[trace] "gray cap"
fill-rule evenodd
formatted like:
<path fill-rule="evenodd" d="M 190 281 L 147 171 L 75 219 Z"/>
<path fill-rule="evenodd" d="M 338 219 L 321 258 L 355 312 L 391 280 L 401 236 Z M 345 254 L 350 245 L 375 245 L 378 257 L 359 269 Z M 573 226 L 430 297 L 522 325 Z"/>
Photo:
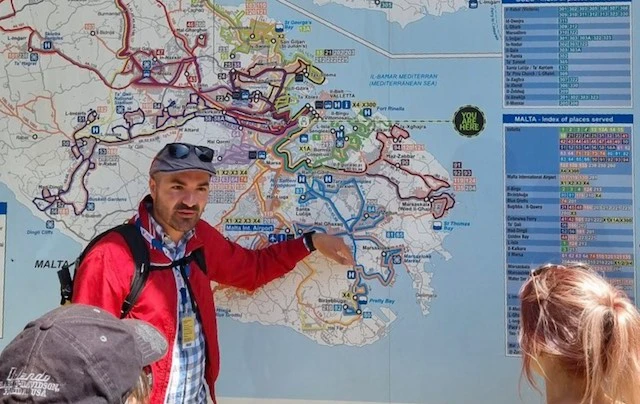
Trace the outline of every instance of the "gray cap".
<path fill-rule="evenodd" d="M 196 170 L 204 171 L 212 175 L 216 174 L 213 162 L 214 151 L 206 146 L 201 146 L 184 143 L 171 143 L 164 146 L 157 154 L 152 162 L 150 169 L 150 175 L 160 172 L 174 172 Z"/>
<path fill-rule="evenodd" d="M 37 404 L 52 403 L 81 403 L 85 404 L 120 403 L 123 397 L 135 386 L 144 367 L 160 359 L 166 354 L 168 347 L 167 341 L 161 333 L 148 323 L 129 319 L 121 320 L 108 312 L 91 306 L 73 304 L 58 308 L 29 323 L 19 335 L 0 353 L 0 403 L 28 402 Z"/>

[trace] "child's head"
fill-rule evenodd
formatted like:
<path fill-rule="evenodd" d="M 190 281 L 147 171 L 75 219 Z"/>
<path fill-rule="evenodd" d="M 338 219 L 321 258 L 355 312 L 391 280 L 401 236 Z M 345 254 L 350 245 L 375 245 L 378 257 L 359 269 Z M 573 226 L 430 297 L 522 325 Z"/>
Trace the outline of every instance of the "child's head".
<path fill-rule="evenodd" d="M 148 388 L 141 382 L 143 369 L 164 356 L 168 348 L 167 341 L 159 331 L 145 322 L 130 319 L 122 320 L 101 309 L 84 305 L 74 304 L 58 308 L 31 322 L 24 329 L 0 354 L 0 403 L 27 402 L 42 404 L 64 402 L 125 403 L 134 391 L 148 392 Z M 139 394 L 137 402 L 143 402 L 146 398 Z"/>
<path fill-rule="evenodd" d="M 640 371 L 640 317 L 634 305 L 623 292 L 614 287 L 584 264 L 548 265 L 535 269 L 520 291 L 521 307 L 520 345 L 523 352 L 523 370 L 531 384 L 535 386 L 531 370 L 536 369 L 544 376 L 546 363 L 561 369 L 568 376 L 583 381 L 584 389 L 583 402 L 589 403 L 601 392 L 613 399 L 621 400 L 627 403 L 637 403 Z"/>

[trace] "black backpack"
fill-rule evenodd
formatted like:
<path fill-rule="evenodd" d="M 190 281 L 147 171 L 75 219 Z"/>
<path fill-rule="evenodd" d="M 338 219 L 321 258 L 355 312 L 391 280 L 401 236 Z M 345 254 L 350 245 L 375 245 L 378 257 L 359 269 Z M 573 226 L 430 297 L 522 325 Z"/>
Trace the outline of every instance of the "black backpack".
<path fill-rule="evenodd" d="M 150 271 L 157 270 L 170 269 L 176 266 L 183 268 L 192 261 L 195 261 L 200 269 L 206 273 L 206 264 L 202 248 L 199 248 L 193 251 L 188 255 L 178 260 L 173 261 L 169 264 L 158 266 L 151 266 L 150 263 L 149 251 L 146 242 L 135 224 L 127 223 L 111 228 L 92 239 L 73 263 L 63 265 L 61 269 L 57 272 L 60 283 L 61 299 L 61 306 L 71 302 L 73 289 L 73 280 L 70 273 L 70 267 L 74 266 L 78 268 L 83 259 L 92 247 L 106 235 L 112 232 L 116 232 L 122 235 L 128 246 L 132 255 L 135 265 L 134 274 L 130 291 L 123 303 L 121 310 L 121 318 L 124 318 L 131 310 L 139 297 Z"/>

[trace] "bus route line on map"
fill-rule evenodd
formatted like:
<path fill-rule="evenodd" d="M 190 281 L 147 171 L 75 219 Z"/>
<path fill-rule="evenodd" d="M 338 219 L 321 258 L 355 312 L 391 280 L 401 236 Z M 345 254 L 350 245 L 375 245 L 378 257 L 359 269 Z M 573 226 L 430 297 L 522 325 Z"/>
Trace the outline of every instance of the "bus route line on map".
<path fill-rule="evenodd" d="M 200 69 L 194 52 L 197 47 L 206 45 L 205 35 L 199 35 L 197 43 L 191 49 L 188 45 L 188 40 L 172 26 L 171 19 L 167 18 L 168 23 L 176 40 L 182 43 L 187 56 L 181 59 L 166 63 L 159 63 L 153 51 L 130 51 L 131 29 L 131 17 L 125 5 L 117 0 L 116 4 L 123 14 L 125 23 L 124 25 L 123 46 L 114 56 L 126 60 L 124 67 L 120 73 L 134 74 L 137 76 L 126 84 L 121 86 L 114 86 L 111 81 L 107 80 L 101 72 L 95 67 L 78 63 L 54 47 L 50 49 L 36 48 L 32 42 L 36 31 L 29 27 L 21 27 L 15 30 L 21 30 L 26 29 L 31 31 L 28 48 L 31 53 L 57 54 L 78 68 L 91 70 L 111 90 L 123 90 L 133 85 L 169 89 L 191 89 L 198 96 L 198 100 L 207 101 L 211 109 L 224 112 L 227 116 L 225 120 L 229 121 L 234 114 L 238 125 L 245 124 L 248 128 L 252 128 L 248 123 L 256 119 L 255 116 L 264 111 L 252 111 L 253 117 L 247 114 L 243 114 L 243 110 L 232 108 L 225 108 L 206 95 L 224 88 L 228 94 L 232 92 L 235 87 L 233 77 L 229 87 L 219 86 L 203 91 L 194 84 L 201 82 Z M 172 77 L 165 82 L 159 82 L 153 77 L 154 72 L 162 71 L 177 65 Z M 189 67 L 193 63 L 196 76 L 193 81 L 188 80 L 189 86 L 175 86 L 176 81 L 184 75 L 189 75 Z M 289 73 L 284 69 L 265 69 L 253 75 L 237 73 L 245 78 L 254 79 L 260 75 L 275 71 L 283 73 L 282 84 Z M 153 60 L 154 64 L 149 70 L 149 77 L 144 77 L 143 73 L 145 69 L 139 58 L 147 58 Z M 166 117 L 165 124 L 169 119 L 178 117 L 167 113 L 167 117 L 161 115 L 156 118 L 156 128 L 161 129 L 160 120 Z M 295 62 L 301 65 L 300 70 L 309 65 L 298 58 Z M 269 110 L 274 111 L 275 107 L 272 102 L 269 106 Z M 129 111 L 129 115 L 136 113 L 143 113 L 140 111 Z M 256 130 L 264 130 L 264 127 L 253 127 Z M 193 113 L 190 118 L 195 118 L 199 114 Z M 165 5 L 159 2 L 163 9 L 167 12 Z M 3 29 L 6 33 L 14 29 Z M 286 130 L 284 125 L 278 132 Z M 282 91 L 283 87 L 279 87 L 278 92 Z M 186 123 L 189 119 L 185 119 L 182 124 Z M 118 143 L 122 138 L 113 142 Z M 240 122 L 243 118 L 247 122 Z M 130 140 L 133 136 L 129 134 Z M 276 94 L 275 99 L 280 94 Z M 232 74 L 236 72 L 232 70 Z"/>
<path fill-rule="evenodd" d="M 348 322 L 324 319 L 313 304 L 305 303 L 300 291 L 307 282 L 313 279 L 316 272 L 312 265 L 307 265 L 309 272 L 298 285 L 296 295 L 300 309 L 299 313 L 302 329 L 309 331 L 324 327 L 316 324 L 336 324 L 347 326 L 360 317 L 363 311 L 361 305 L 368 297 L 369 289 L 364 280 L 377 280 L 383 287 L 390 286 L 395 274 L 391 259 L 402 251 L 383 251 L 382 258 L 381 271 L 370 270 L 368 273 L 362 265 L 357 265 L 353 268 L 357 274 L 347 293 L 346 302 L 343 306 L 344 315 L 351 317 Z M 345 218 L 331 199 L 331 195 L 337 194 L 340 190 L 330 190 L 320 181 L 314 178 L 311 184 L 305 182 L 306 197 L 302 197 L 300 203 L 309 203 L 317 199 L 328 205 L 333 213 L 342 224 L 345 229 L 334 234 L 349 237 L 352 241 L 354 249 L 354 254 L 357 258 L 356 240 L 371 242 L 382 249 L 383 244 L 374 238 L 368 237 L 358 237 L 355 233 L 375 228 L 384 218 L 384 214 L 373 212 L 364 212 L 365 198 L 356 179 L 352 178 L 345 181 L 342 186 L 350 185 L 356 188 L 360 203 L 355 214 L 349 218 Z M 266 213 L 266 201 L 258 184 L 263 175 L 270 171 L 275 171 L 277 176 L 287 172 L 282 168 L 274 169 L 258 161 L 257 165 L 262 169 L 256 174 L 250 187 L 241 194 L 234 204 L 221 219 L 221 223 L 233 212 L 237 209 L 238 201 L 253 191 L 257 197 L 261 213 Z M 297 233 L 310 230 L 326 232 L 325 227 L 295 223 L 290 224 L 276 212 L 271 212 L 270 217 L 277 218 L 282 227 L 297 229 Z M 275 187 L 271 192 L 271 196 L 278 195 Z M 314 314 L 310 316 L 304 309 L 310 310 Z M 314 319 L 316 326 L 308 320 Z M 394 259 L 393 263 L 398 264 Z"/>
<path fill-rule="evenodd" d="M 354 257 L 357 261 L 357 253 L 355 232 L 362 232 L 366 230 L 375 228 L 384 218 L 381 214 L 375 215 L 372 217 L 364 213 L 365 203 L 365 199 L 359 186 L 356 179 L 350 179 L 344 182 L 342 186 L 352 184 L 357 191 L 360 201 L 357 214 L 349 220 L 345 219 L 335 204 L 327 194 L 338 194 L 339 188 L 334 191 L 327 190 L 325 185 L 314 178 L 312 185 L 305 184 L 307 192 L 311 196 L 300 202 L 310 202 L 316 198 L 329 205 L 333 213 L 345 227 L 345 231 L 337 232 L 336 235 L 341 236 L 347 236 L 351 239 L 353 244 Z M 350 289 L 356 305 L 355 314 L 361 314 L 361 309 L 357 303 L 357 299 L 368 294 L 368 288 L 362 280 L 366 280 L 377 279 L 382 286 L 388 286 L 393 278 L 395 271 L 392 265 L 388 265 L 388 258 L 385 266 L 388 272 L 387 278 L 380 272 L 375 272 L 367 273 L 362 265 L 356 265 L 355 268 L 357 275 Z M 304 231 L 313 230 L 325 230 L 320 226 L 303 226 Z M 367 221 L 370 222 L 357 228 L 354 226 L 361 222 Z M 376 239 L 373 243 L 380 247 L 383 247 Z M 352 220 L 356 220 L 351 226 L 348 222 Z M 383 259 L 388 254 L 383 251 Z M 317 192 L 314 188 L 318 188 Z"/>
<path fill-rule="evenodd" d="M 358 122 L 346 149 L 337 149 L 328 157 L 321 157 L 312 162 L 306 159 L 291 168 L 288 150 L 277 154 L 278 147 L 294 139 L 305 130 L 297 127 L 301 118 L 310 118 L 311 124 L 325 119 L 308 104 L 292 114 L 288 108 L 290 95 L 286 91 L 295 74 L 303 73 L 312 84 L 323 84 L 325 75 L 302 56 L 294 56 L 283 66 L 284 57 L 273 34 L 272 26 L 254 24 L 250 34 L 241 30 L 230 30 L 241 44 L 230 47 L 234 53 L 250 53 L 250 48 L 242 46 L 252 40 L 270 43 L 268 60 L 273 57 L 281 67 L 263 66 L 260 60 L 241 69 L 231 69 L 227 74 L 228 82 L 202 89 L 200 70 L 195 50 L 206 45 L 206 36 L 200 35 L 192 47 L 188 45 L 188 40 L 177 32 L 167 16 L 167 20 L 176 42 L 183 45 L 175 59 L 165 63 L 159 60 L 153 52 L 131 51 L 131 13 L 121 1 L 116 2 L 125 19 L 123 45 L 117 53 L 118 58 L 126 60 L 120 72 L 109 81 L 95 66 L 86 66 L 66 56 L 58 49 L 33 49 L 32 40 L 37 35 L 33 29 L 29 38 L 29 52 L 47 55 L 58 55 L 78 68 L 92 70 L 110 90 L 137 88 L 188 91 L 188 102 L 181 106 L 170 100 L 161 107 L 157 113 L 151 113 L 140 108 L 134 111 L 126 111 L 122 116 L 124 123 L 113 126 L 112 131 L 120 133 L 122 137 L 104 137 L 92 131 L 101 118 L 97 110 L 90 110 L 81 125 L 75 127 L 69 147 L 76 161 L 66 176 L 66 185 L 55 194 L 45 186 L 40 197 L 32 201 L 41 210 L 54 209 L 61 210 L 72 204 L 74 214 L 79 215 L 86 209 L 89 198 L 87 174 L 96 167 L 94 160 L 100 145 L 121 146 L 143 137 L 150 137 L 174 128 L 178 128 L 197 118 L 207 119 L 213 112 L 220 122 L 262 134 L 272 135 L 274 140 L 266 142 L 265 147 L 284 161 L 282 168 L 275 169 L 255 162 L 261 169 L 249 189 L 236 199 L 236 203 L 253 190 L 262 211 L 266 213 L 268 206 L 258 181 L 266 172 L 275 171 L 276 176 L 292 174 L 305 167 L 309 169 L 322 168 L 347 176 L 367 175 L 381 177 L 391 184 L 400 199 L 423 199 L 415 195 L 402 195 L 399 184 L 383 172 L 366 172 L 377 165 L 392 166 L 409 176 L 417 176 L 426 187 L 426 197 L 434 204 L 433 193 L 449 185 L 434 177 L 426 178 L 382 156 L 390 150 L 390 141 L 402 141 L 393 136 L 398 131 L 396 126 L 388 125 L 391 136 L 375 131 L 373 126 Z M 316 272 L 312 265 L 308 266 L 310 273 L 298 285 L 296 293 L 302 327 L 307 330 L 332 324 L 347 327 L 359 320 L 370 289 L 365 281 L 374 281 L 388 287 L 395 277 L 394 266 L 401 251 L 383 250 L 379 270 L 356 264 L 349 279 L 342 315 L 339 319 L 323 319 L 314 302 L 305 302 L 301 290 L 308 282 L 312 282 Z M 307 187 L 308 195 L 322 200 L 329 205 L 344 227 L 342 234 L 350 237 L 357 255 L 356 242 L 373 243 L 378 249 L 386 248 L 376 237 L 359 237 L 356 233 L 376 228 L 385 215 L 364 211 L 364 196 L 355 177 L 346 182 L 356 188 L 360 202 L 357 211 L 345 219 L 330 196 L 331 192 L 317 180 L 315 188 Z M 359 151 L 363 140 L 373 136 L 381 143 L 380 154 L 375 161 L 367 164 L 362 172 L 331 167 L 331 160 L 344 164 L 348 158 L 348 150 Z M 255 108 L 247 108 L 229 103 L 231 94 L 245 90 L 251 81 L 268 80 L 273 86 L 267 95 L 257 92 L 249 93 Z M 280 228 L 291 228 L 298 232 L 304 227 L 269 209 L 272 218 L 278 220 Z M 248 232 L 239 236 L 235 241 L 245 238 L 259 244 L 268 243 L 263 233 Z M 117 75 L 133 75 L 124 86 L 116 85 Z M 136 131 L 136 125 L 142 122 L 152 122 L 151 130 Z M 237 19 L 224 15 L 223 19 L 233 26 L 243 26 Z M 450 121 L 448 120 L 408 120 L 402 122 L 441 123 Z M 243 159 L 239 151 L 229 153 L 224 157 Z M 434 210 L 434 217 L 440 217 L 447 209 L 448 201 L 442 211 Z M 66 201 L 66 195 L 76 195 L 73 201 Z M 215 15 L 222 15 L 216 6 Z M 158 2 L 167 14 L 166 6 Z"/>
<path fill-rule="evenodd" d="M 312 165 L 312 161 L 308 158 L 302 159 L 292 166 L 290 153 L 286 150 L 280 150 L 286 143 L 292 141 L 293 136 L 300 132 L 296 132 L 294 135 L 288 136 L 274 146 L 274 154 L 284 159 L 284 167 L 287 171 L 294 172 L 298 171 L 303 166 L 309 170 L 320 168 L 351 175 L 364 175 L 372 177 L 381 177 L 385 179 L 392 185 L 396 192 L 398 198 L 402 200 L 426 200 L 432 203 L 437 202 L 442 198 L 446 198 L 445 206 L 451 205 L 452 208 L 456 202 L 447 194 L 434 196 L 433 193 L 443 188 L 449 188 L 450 184 L 443 180 L 439 179 L 427 174 L 423 176 L 408 169 L 383 157 L 388 150 L 387 142 L 392 139 L 393 142 L 400 141 L 397 137 L 380 132 L 376 133 L 376 138 L 382 145 L 379 153 L 376 159 L 371 162 L 364 162 L 365 166 L 362 170 L 358 171 L 345 169 L 339 169 L 326 165 Z M 400 193 L 399 185 L 392 181 L 384 174 L 371 173 L 370 169 L 378 164 L 387 163 L 388 164 L 412 176 L 419 177 L 427 190 L 427 195 L 423 198 L 414 195 L 404 196 Z M 441 211 L 434 214 L 435 219 L 442 217 L 447 209 Z"/>
<path fill-rule="evenodd" d="M 206 46 L 206 35 L 199 35 L 194 46 L 190 47 L 187 39 L 177 31 L 168 15 L 168 10 L 162 2 L 157 3 L 162 7 L 173 36 L 182 45 L 184 56 L 167 63 L 161 63 L 153 51 L 131 50 L 132 22 L 131 10 L 122 1 L 116 0 L 116 4 L 123 17 L 124 22 L 121 48 L 113 56 L 126 60 L 121 71 L 115 75 L 113 80 L 109 80 L 94 66 L 77 62 L 51 44 L 38 48 L 34 46 L 34 38 L 44 39 L 32 27 L 24 26 L 13 29 L 0 28 L 4 31 L 29 30 L 28 49 L 32 54 L 57 55 L 80 69 L 88 69 L 98 77 L 103 84 L 112 90 L 121 90 L 132 86 L 168 89 L 187 89 L 194 91 L 189 102 L 180 113 L 170 112 L 174 104 L 170 103 L 154 115 L 147 116 L 143 110 L 128 111 L 122 115 L 126 124 L 115 125 L 111 130 L 123 134 L 114 138 L 99 137 L 99 129 L 93 132 L 100 117 L 96 110 L 90 110 L 83 122 L 74 132 L 69 147 L 74 158 L 78 161 L 67 177 L 66 184 L 56 192 L 45 187 L 40 196 L 32 200 L 41 211 L 51 208 L 57 203 L 57 208 L 66 209 L 65 205 L 72 204 L 74 214 L 80 215 L 87 206 L 88 192 L 85 186 L 86 174 L 96 166 L 92 159 L 98 143 L 115 146 L 126 144 L 137 138 L 153 136 L 170 128 L 179 128 L 191 120 L 203 116 L 209 112 L 221 112 L 225 122 L 272 135 L 280 135 L 296 124 L 294 120 L 290 119 L 288 110 L 279 114 L 273 101 L 279 98 L 286 85 L 287 76 L 303 71 L 314 83 L 319 84 L 325 80 L 318 68 L 311 69 L 311 64 L 298 57 L 289 65 L 292 71 L 282 68 L 265 68 L 256 72 L 251 66 L 245 70 L 252 73 L 239 72 L 232 69 L 229 75 L 229 86 L 219 85 L 204 91 L 200 87 L 200 69 L 194 51 L 200 46 Z M 216 102 L 209 94 L 223 92 L 227 101 L 240 82 L 257 80 L 261 75 L 279 74 L 279 86 L 274 86 L 275 91 L 268 99 L 261 94 L 253 94 L 254 98 L 260 100 L 265 106 L 263 110 L 253 111 L 231 106 L 227 107 Z M 133 134 L 134 127 L 148 119 L 155 119 L 155 129 L 147 133 Z M 76 184 L 81 188 L 82 202 L 65 202 L 64 198 Z M 232 26 L 240 26 L 240 20 L 229 17 L 221 8 L 208 6 Z M 114 85 L 115 77 L 121 73 L 134 76 L 129 82 L 121 86 Z M 162 83 L 153 77 L 158 71 L 171 71 L 171 76 Z M 193 64 L 195 72 L 187 81 L 188 85 L 175 85 L 183 75 L 189 76 L 189 68 Z M 274 31 L 262 23 L 265 27 L 260 31 L 263 38 Z M 260 117 L 269 113 L 279 124 Z M 187 108 L 196 106 L 196 112 L 186 113 Z M 283 59 L 282 52 L 275 51 L 278 58 Z M 238 29 L 234 30 L 242 42 Z M 92 30 L 90 36 L 96 36 L 96 32 Z M 271 38 L 270 42 L 276 44 L 275 38 Z M 257 32 L 255 28 L 249 38 Z"/>
<path fill-rule="evenodd" d="M 175 11 L 169 2 L 150 1 L 151 7 L 138 7 L 123 0 L 112 0 L 108 19 L 118 19 L 116 36 L 101 29 L 102 23 L 90 19 L 78 33 L 75 26 L 54 34 L 66 39 L 70 32 L 91 45 L 74 48 L 34 22 L 0 20 L 0 24 L 25 33 L 15 48 L 33 62 L 52 63 L 95 84 L 97 93 L 62 112 L 52 94 L 33 92 L 35 100 L 0 100 L 0 112 L 8 109 L 37 135 L 39 120 L 30 121 L 27 112 L 50 102 L 56 116 L 63 114 L 61 144 L 57 141 L 56 117 L 41 132 L 61 159 L 61 175 L 45 183 L 42 175 L 39 188 L 28 192 L 33 204 L 49 218 L 60 221 L 79 238 L 86 240 L 92 235 L 77 229 L 109 225 L 123 218 L 142 189 L 131 190 L 132 178 L 143 176 L 144 161 L 165 141 L 192 141 L 213 143 L 220 170 L 212 182 L 212 209 L 227 238 L 251 248 L 261 248 L 310 230 L 342 236 L 352 249 L 357 264 L 352 267 L 336 267 L 319 255 L 309 256 L 294 273 L 251 297 L 260 308 L 245 311 L 243 293 L 217 284 L 216 291 L 237 298 L 220 305 L 240 321 L 259 321 L 292 326 L 325 344 L 367 344 L 379 339 L 396 317 L 383 293 L 390 289 L 402 267 L 410 275 L 417 295 L 432 297 L 428 276 L 416 265 L 417 255 L 437 248 L 439 244 L 428 245 L 418 240 L 423 228 L 429 230 L 431 220 L 442 218 L 454 203 L 446 171 L 408 131 L 440 123 L 452 124 L 450 119 L 388 119 L 372 100 L 359 100 L 355 87 L 333 92 L 330 86 L 319 88 L 334 76 L 326 75 L 308 50 L 290 46 L 292 41 L 270 17 L 243 9 L 200 1 Z M 102 176 L 125 166 L 119 163 L 132 164 L 122 186 L 105 187 Z M 140 29 L 139 17 L 159 24 L 149 32 Z M 102 65 L 100 58 L 87 60 L 92 47 L 113 64 Z M 327 103 L 342 102 L 339 115 L 328 111 Z M 101 203 L 111 195 L 122 196 L 123 204 Z M 157 41 L 145 42 L 145 36 L 163 33 Z M 428 308 L 422 298 L 416 297 L 425 315 Z M 360 331 L 372 334 L 366 337 L 351 338 Z M 393 58 L 405 58 L 386 52 Z"/>
<path fill-rule="evenodd" d="M 122 125 L 115 126 L 113 130 L 121 128 L 127 131 L 127 138 L 115 140 L 106 140 L 94 134 L 84 134 L 89 127 L 98 120 L 99 116 L 95 110 L 89 111 L 83 124 L 74 132 L 73 137 L 76 141 L 70 144 L 72 153 L 76 159 L 81 159 L 70 174 L 67 183 L 54 195 L 49 189 L 43 188 L 41 197 L 33 198 L 34 203 L 42 212 L 50 208 L 56 203 L 60 204 L 57 208 L 64 209 L 66 205 L 72 205 L 74 214 L 79 215 L 85 210 L 88 197 L 88 191 L 85 186 L 85 178 L 90 169 L 94 168 L 95 164 L 91 161 L 98 143 L 121 145 L 129 142 L 136 138 L 153 136 L 170 128 L 175 128 L 185 125 L 188 121 L 202 116 L 207 111 L 220 110 L 228 123 L 230 119 L 235 119 L 234 123 L 264 133 L 270 133 L 275 136 L 280 135 L 296 124 L 295 120 L 289 118 L 288 113 L 276 115 L 274 104 L 268 100 L 264 100 L 268 110 L 286 123 L 275 128 L 271 124 L 269 129 L 248 124 L 260 120 L 251 116 L 255 112 L 245 110 L 241 108 L 202 108 L 196 112 L 185 114 L 186 109 L 194 105 L 200 105 L 200 100 L 204 101 L 199 95 L 193 94 L 192 98 L 194 102 L 186 103 L 181 114 L 170 114 L 169 109 L 175 105 L 171 103 L 162 109 L 162 112 L 155 116 L 156 124 L 156 129 L 150 133 L 133 135 L 131 131 L 136 124 L 131 122 L 128 128 Z M 78 204 L 65 202 L 63 197 L 70 192 L 74 184 L 74 180 L 82 171 L 82 179 L 78 181 L 82 189 L 84 203 Z M 255 75 L 257 77 L 268 72 L 280 72 L 283 76 L 280 89 L 275 95 L 277 99 L 285 84 L 286 77 L 289 73 L 284 69 L 268 68 L 260 71 Z M 231 86 L 216 86 L 206 92 L 211 92 L 223 89 L 231 93 L 234 89 L 234 76 L 230 76 Z M 143 121 L 147 118 L 141 109 L 134 111 L 130 111 L 125 114 L 125 118 L 138 115 Z M 182 119 L 172 125 L 168 125 L 169 121 Z M 242 73 L 242 77 L 255 78 L 250 75 Z M 303 63 L 299 58 L 294 63 L 301 64 Z M 84 147 L 89 147 L 89 151 L 82 151 Z M 267 123 L 266 118 L 259 123 Z"/>

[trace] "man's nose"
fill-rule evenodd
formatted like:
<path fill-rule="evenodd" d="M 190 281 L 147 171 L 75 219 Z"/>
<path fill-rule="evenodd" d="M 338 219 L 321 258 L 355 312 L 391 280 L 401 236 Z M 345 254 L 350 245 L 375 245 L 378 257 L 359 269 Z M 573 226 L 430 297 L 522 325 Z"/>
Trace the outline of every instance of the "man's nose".
<path fill-rule="evenodd" d="M 197 198 L 195 192 L 186 192 L 185 194 L 182 202 L 186 205 L 190 207 L 195 206 L 197 202 Z"/>

